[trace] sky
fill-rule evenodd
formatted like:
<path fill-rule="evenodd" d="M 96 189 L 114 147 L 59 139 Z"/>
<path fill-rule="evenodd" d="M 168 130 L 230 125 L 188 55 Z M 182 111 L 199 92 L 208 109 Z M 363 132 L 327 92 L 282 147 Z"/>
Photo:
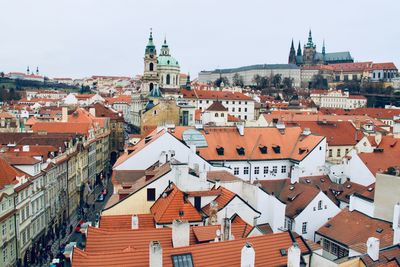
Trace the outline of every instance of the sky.
<path fill-rule="evenodd" d="M 299 40 L 303 46 L 307 39 L 309 29 L 312 30 L 314 42 L 320 52 L 324 38 L 327 52 L 350 51 L 355 61 L 393 62 L 400 67 L 400 26 L 398 15 L 400 8 L 400 0 L 281 0 L 277 1 L 267 0 L 141 0 L 0 0 L 0 72 L 25 71 L 28 65 L 32 70 L 39 66 L 41 74 L 51 77 L 69 77 L 76 78 L 98 75 L 134 76 L 143 72 L 143 61 L 144 51 L 151 27 L 158 53 L 163 40 L 166 35 L 172 56 L 178 60 L 181 67 L 181 72 L 190 73 L 192 77 L 196 77 L 199 71 L 242 66 L 256 64 L 287 63 L 291 40 L 294 39 L 296 48 Z"/>

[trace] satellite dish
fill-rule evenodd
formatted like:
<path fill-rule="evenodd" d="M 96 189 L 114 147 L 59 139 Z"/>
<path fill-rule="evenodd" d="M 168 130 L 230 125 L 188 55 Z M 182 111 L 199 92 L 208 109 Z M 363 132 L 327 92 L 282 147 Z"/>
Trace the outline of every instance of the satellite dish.
<path fill-rule="evenodd" d="M 219 237 L 221 236 L 221 231 L 222 230 L 218 229 L 216 231 L 216 236 Z"/>

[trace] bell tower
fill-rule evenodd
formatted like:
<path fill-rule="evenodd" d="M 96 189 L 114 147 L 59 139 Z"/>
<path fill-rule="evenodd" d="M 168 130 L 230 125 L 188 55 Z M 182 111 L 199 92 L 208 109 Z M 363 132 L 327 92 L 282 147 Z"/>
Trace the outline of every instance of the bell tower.
<path fill-rule="evenodd" d="M 148 43 L 145 50 L 144 63 L 144 71 L 142 79 L 141 95 L 148 95 L 152 90 L 158 86 L 158 82 L 159 80 L 157 70 L 157 52 L 155 46 L 153 42 L 152 30 L 150 30 L 150 35 L 148 41 Z"/>
<path fill-rule="evenodd" d="M 306 45 L 304 46 L 303 55 L 303 61 L 305 65 L 313 65 L 315 62 L 316 47 L 317 46 L 313 43 L 311 29 L 309 32 L 308 41 Z"/>

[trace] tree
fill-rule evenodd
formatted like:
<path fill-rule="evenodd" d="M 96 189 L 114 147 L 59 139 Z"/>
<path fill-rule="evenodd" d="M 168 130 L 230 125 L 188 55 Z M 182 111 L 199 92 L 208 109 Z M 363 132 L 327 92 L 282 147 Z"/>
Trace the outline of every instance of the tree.
<path fill-rule="evenodd" d="M 263 78 L 259 75 L 258 74 L 254 75 L 254 76 L 252 80 L 253 84 L 255 84 L 255 85 L 257 89 L 261 89 L 261 78 Z"/>
<path fill-rule="evenodd" d="M 10 88 L 12 89 L 9 89 L 8 96 L 8 100 L 18 100 L 20 99 L 20 95 L 18 94 L 14 88 Z"/>
<path fill-rule="evenodd" d="M 327 89 L 327 82 L 321 74 L 317 74 L 313 76 L 310 83 L 310 88 L 316 88 Z"/>
<path fill-rule="evenodd" d="M 221 77 L 214 81 L 214 86 L 216 87 L 220 87 L 222 82 L 223 82 L 225 86 L 229 86 L 229 84 L 230 84 L 228 79 L 226 78 L 228 77 L 223 76 L 225 77 Z"/>
<path fill-rule="evenodd" d="M 392 175 L 396 175 L 397 173 L 396 169 L 393 167 L 389 167 L 386 172 L 386 174 Z"/>
<path fill-rule="evenodd" d="M 0 77 L 2 78 L 6 77 L 5 76 L 4 72 L 0 72 Z"/>
<path fill-rule="evenodd" d="M 232 78 L 232 82 L 233 86 L 244 87 L 244 84 L 243 77 L 241 76 L 237 73 L 236 72 Z"/>
<path fill-rule="evenodd" d="M 292 89 L 293 87 L 293 78 L 285 77 L 284 79 L 283 77 L 282 83 L 285 89 Z"/>
<path fill-rule="evenodd" d="M 280 74 L 275 74 L 272 78 L 272 84 L 273 84 L 275 88 L 279 88 L 281 84 L 282 79 L 282 75 Z"/>

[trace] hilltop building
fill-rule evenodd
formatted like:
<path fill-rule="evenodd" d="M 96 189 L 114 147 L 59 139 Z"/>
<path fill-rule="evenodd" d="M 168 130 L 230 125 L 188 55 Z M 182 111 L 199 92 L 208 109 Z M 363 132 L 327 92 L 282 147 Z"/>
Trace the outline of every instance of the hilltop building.
<path fill-rule="evenodd" d="M 308 65 L 328 64 L 343 63 L 350 63 L 355 62 L 351 56 L 350 52 L 346 51 L 347 52 L 336 52 L 326 53 L 325 41 L 323 44 L 322 51 L 317 53 L 316 45 L 313 41 L 312 36 L 311 30 L 310 29 L 307 44 L 303 46 L 303 51 L 301 50 L 301 46 L 299 41 L 297 52 L 295 51 L 293 40 L 292 41 L 290 50 L 288 64 L 295 64 L 299 66 Z"/>

